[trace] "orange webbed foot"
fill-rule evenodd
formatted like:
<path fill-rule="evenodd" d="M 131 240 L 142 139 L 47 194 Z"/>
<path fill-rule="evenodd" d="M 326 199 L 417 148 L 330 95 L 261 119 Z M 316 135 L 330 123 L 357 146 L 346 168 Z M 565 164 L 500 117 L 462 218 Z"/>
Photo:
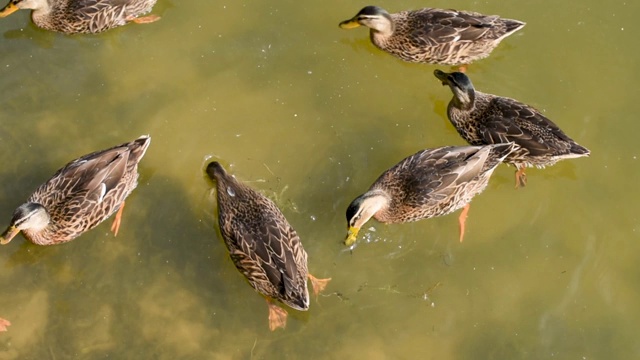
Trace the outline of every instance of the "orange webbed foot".
<path fill-rule="evenodd" d="M 121 223 L 121 219 L 123 211 L 125 204 L 125 202 L 123 202 L 116 214 L 114 220 L 110 229 L 114 234 L 114 236 L 117 236 L 119 228 Z"/>
<path fill-rule="evenodd" d="M 518 169 L 515 174 L 516 183 L 515 188 L 517 189 L 520 187 L 525 187 L 526 185 L 527 180 L 525 172 L 525 167 L 521 167 L 523 168 Z"/>
<path fill-rule="evenodd" d="M 459 241 L 462 242 L 464 237 L 466 220 L 468 215 L 468 212 L 470 208 L 470 204 L 467 204 L 463 209 L 459 217 L 459 226 L 460 232 Z"/>
<path fill-rule="evenodd" d="M 149 15 L 147 16 L 134 18 L 126 19 L 129 21 L 133 22 L 137 24 L 145 24 L 152 23 L 161 19 L 161 17 L 157 15 Z"/>
<path fill-rule="evenodd" d="M 272 332 L 279 328 L 286 328 L 287 318 L 288 315 L 286 311 L 279 306 L 273 303 L 268 299 L 266 299 L 269 309 L 269 327 Z"/>
<path fill-rule="evenodd" d="M 11 325 L 11 322 L 5 319 L 1 318 L 0 319 L 0 332 L 3 332 L 8 330 L 7 327 Z"/>
<path fill-rule="evenodd" d="M 324 279 L 320 279 L 316 278 L 310 274 L 308 274 L 308 277 L 311 282 L 314 295 L 317 297 L 320 292 L 324 291 L 324 290 L 331 279 L 331 278 Z"/>

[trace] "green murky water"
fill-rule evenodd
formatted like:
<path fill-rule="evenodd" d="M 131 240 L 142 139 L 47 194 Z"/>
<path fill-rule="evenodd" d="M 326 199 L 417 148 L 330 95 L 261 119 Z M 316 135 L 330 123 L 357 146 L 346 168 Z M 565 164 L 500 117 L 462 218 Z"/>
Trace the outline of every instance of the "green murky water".
<path fill-rule="evenodd" d="M 547 170 L 529 170 L 529 185 L 524 190 L 513 190 L 513 168 L 500 166 L 486 191 L 472 202 L 464 244 L 457 243 L 457 215 L 397 226 L 369 223 L 352 255 L 341 246 L 346 230 L 344 210 L 384 170 L 418 149 L 464 143 L 446 119 L 445 108 L 452 94 L 431 75 L 436 66 L 406 64 L 373 48 L 364 29 L 344 31 L 336 25 L 368 4 L 359 2 L 170 1 L 160 0 L 154 12 L 164 19 L 151 25 L 131 25 L 96 36 L 65 36 L 36 29 L 25 10 L 0 21 L 0 117 L 3 125 L 0 134 L 0 217 L 6 226 L 14 208 L 59 167 L 78 156 L 150 133 L 153 142 L 140 166 L 141 184 L 127 202 L 120 234 L 114 239 L 107 223 L 68 244 L 52 247 L 33 246 L 20 237 L 0 249 L 0 315 L 14 324 L 0 336 L 0 359 L 296 359 L 412 359 L 628 359 L 640 356 L 640 283 L 640 221 L 636 209 L 639 180 L 637 72 L 640 56 L 637 2 L 486 1 L 377 3 L 391 11 L 426 6 L 460 8 L 525 20 L 529 25 L 501 45 L 491 57 L 471 66 L 468 73 L 479 90 L 517 98 L 543 110 L 578 142 L 592 150 L 591 158 L 562 162 Z M 325 293 L 313 301 L 308 313 L 291 312 L 287 330 L 270 333 L 267 326 L 267 306 L 234 268 L 215 229 L 213 200 L 202 171 L 207 156 L 214 156 L 231 166 L 232 172 L 277 201 L 302 238 L 315 276 L 334 278 Z"/>

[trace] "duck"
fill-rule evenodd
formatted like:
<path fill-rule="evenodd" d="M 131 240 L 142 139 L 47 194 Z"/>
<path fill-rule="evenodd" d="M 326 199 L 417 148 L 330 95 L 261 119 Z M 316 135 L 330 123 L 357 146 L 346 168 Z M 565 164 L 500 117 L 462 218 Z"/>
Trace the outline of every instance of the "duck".
<path fill-rule="evenodd" d="M 34 23 L 43 29 L 68 34 L 75 34 L 79 33 L 90 34 L 99 33 L 117 27 L 122 26 L 130 22 L 141 24 L 155 22 L 161 18 L 156 15 L 140 16 L 150 12 L 157 0 L 11 0 L 0 12 L 0 18 L 6 17 L 19 9 L 28 9 L 32 10 L 31 16 Z"/>
<path fill-rule="evenodd" d="M 533 167 L 542 168 L 553 165 L 560 160 L 589 156 L 591 151 L 580 145 L 568 136 L 553 122 L 533 107 L 511 98 L 480 92 L 475 89 L 470 79 L 466 74 L 459 72 L 448 73 L 435 69 L 434 74 L 438 80 L 451 89 L 453 96 L 447 107 L 447 116 L 462 138 L 472 145 L 486 145 L 499 143 L 514 142 L 518 148 L 505 159 L 505 163 L 516 167 L 516 188 L 524 187 L 527 181 L 525 171 L 526 167 Z"/>
<path fill-rule="evenodd" d="M 348 207 L 346 213 L 348 228 L 347 236 L 344 242 L 346 246 L 354 246 L 359 231 L 372 217 L 383 224 L 406 223 L 445 215 L 464 208 L 459 217 L 459 239 L 462 243 L 465 232 L 465 224 L 471 200 L 485 189 L 494 170 L 516 147 L 513 143 L 479 146 L 447 146 L 422 150 L 404 159 L 381 174 L 365 193 L 355 198 Z"/>
<path fill-rule="evenodd" d="M 464 70 L 468 64 L 487 57 L 502 40 L 524 27 L 527 23 L 517 20 L 502 18 L 496 15 L 484 15 L 476 12 L 448 9 L 426 8 L 389 14 L 385 9 L 375 6 L 366 6 L 350 19 L 340 22 L 339 26 L 344 29 L 351 29 L 362 25 L 370 28 L 370 40 L 378 48 L 406 62 L 459 66 Z"/>
<path fill-rule="evenodd" d="M 325 288 L 330 279 L 318 279 L 308 273 L 307 255 L 297 233 L 273 201 L 230 175 L 218 161 L 212 161 L 207 165 L 206 172 L 209 178 L 215 182 L 218 211 L 218 223 L 220 232 L 234 264 L 254 289 L 265 297 L 269 310 L 269 327 L 271 331 L 281 328 L 285 328 L 287 320 L 287 312 L 274 302 L 279 301 L 293 309 L 306 312 L 310 306 L 307 280 L 310 280 L 316 295 Z"/>
<path fill-rule="evenodd" d="M 138 172 L 138 164 L 145 154 L 151 140 L 147 134 L 133 141 L 85 155 L 70 162 L 60 169 L 48 180 L 37 188 L 27 201 L 15 210 L 9 226 L 0 237 L 0 244 L 6 245 L 20 232 L 30 241 L 37 245 L 54 245 L 68 242 L 95 227 L 116 213 L 111 231 L 117 236 L 126 199 L 137 186 Z"/>

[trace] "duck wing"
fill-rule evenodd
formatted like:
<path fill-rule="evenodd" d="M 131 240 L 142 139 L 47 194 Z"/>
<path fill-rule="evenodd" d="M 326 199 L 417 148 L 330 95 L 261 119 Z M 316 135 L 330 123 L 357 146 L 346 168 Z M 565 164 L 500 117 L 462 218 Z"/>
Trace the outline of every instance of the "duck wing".
<path fill-rule="evenodd" d="M 570 138 L 554 123 L 532 107 L 512 99 L 499 97 L 493 100 L 486 112 L 491 115 L 483 120 L 478 133 L 487 144 L 513 142 L 527 150 L 531 156 L 540 156 L 567 153 L 575 142 Z"/>
<path fill-rule="evenodd" d="M 432 9 L 424 9 L 415 13 L 415 16 L 408 16 L 408 27 L 414 29 L 412 33 L 412 37 L 417 40 L 421 40 L 425 46 L 435 46 L 440 44 L 461 41 L 475 41 L 485 38 L 493 32 L 493 28 L 498 25 L 499 17 L 494 15 L 490 16 L 484 15 L 477 13 L 452 10 Z"/>

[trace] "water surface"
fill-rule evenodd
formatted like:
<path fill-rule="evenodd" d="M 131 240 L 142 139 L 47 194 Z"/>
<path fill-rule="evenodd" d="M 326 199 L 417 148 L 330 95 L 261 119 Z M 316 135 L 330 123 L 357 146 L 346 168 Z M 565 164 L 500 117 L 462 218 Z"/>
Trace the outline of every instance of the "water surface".
<path fill-rule="evenodd" d="M 446 106 L 452 94 L 431 75 L 436 66 L 406 64 L 372 47 L 364 29 L 340 30 L 338 22 L 354 15 L 365 3 L 346 1 L 159 1 L 154 11 L 163 20 L 149 25 L 131 25 L 95 36 L 66 36 L 36 29 L 25 10 L 0 21 L 0 117 L 4 125 L 0 134 L 0 217 L 7 225 L 13 211 L 39 185 L 70 159 L 150 133 L 153 142 L 140 167 L 140 185 L 127 202 L 120 234 L 114 239 L 107 222 L 69 244 L 39 248 L 18 237 L 0 253 L 0 315 L 14 324 L 0 336 L 0 359 L 297 359 L 422 359 L 628 359 L 640 356 L 637 337 L 640 321 L 637 256 L 640 251 L 640 230 L 636 207 L 640 177 L 637 143 L 639 103 L 636 99 L 640 53 L 637 2 L 482 1 L 432 2 L 427 6 L 466 9 L 524 20 L 528 26 L 507 40 L 488 58 L 471 66 L 468 72 L 478 90 L 520 99 L 542 110 L 578 142 L 592 150 L 592 157 L 562 162 L 549 169 L 528 171 L 529 184 L 525 189 L 513 190 L 513 168 L 499 166 L 487 190 L 472 202 L 464 244 L 457 243 L 457 214 L 410 224 L 387 226 L 370 222 L 352 254 L 341 245 L 346 229 L 344 211 L 352 199 L 366 190 L 381 172 L 420 148 L 464 144 L 446 118 Z M 209 156 L 219 159 L 237 176 L 276 201 L 302 238 L 313 275 L 334 279 L 306 313 L 291 311 L 287 330 L 268 331 L 266 304 L 234 268 L 214 225 L 214 198 L 202 171 Z M 377 3 L 391 11 L 422 7 L 428 4 L 414 1 Z"/>

